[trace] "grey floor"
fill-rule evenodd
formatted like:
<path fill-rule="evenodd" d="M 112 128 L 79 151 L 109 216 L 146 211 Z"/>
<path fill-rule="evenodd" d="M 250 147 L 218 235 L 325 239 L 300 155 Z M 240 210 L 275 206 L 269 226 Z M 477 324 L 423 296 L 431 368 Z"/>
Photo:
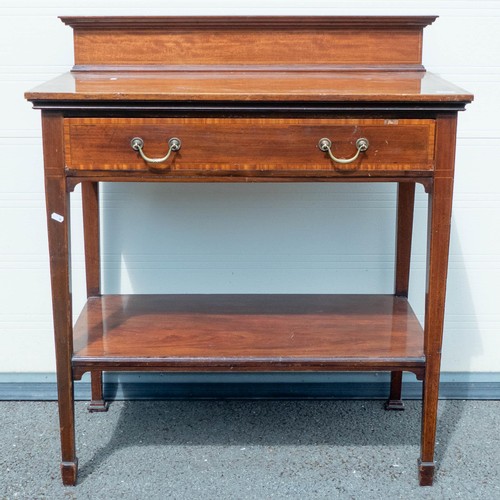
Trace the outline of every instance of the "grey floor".
<path fill-rule="evenodd" d="M 76 487 L 63 487 L 60 482 L 57 408 L 55 402 L 0 402 L 0 499 L 7 499 L 236 499 L 410 499 L 415 498 L 450 499 L 454 498 L 500 499 L 500 401 L 440 401 L 437 454 L 438 467 L 435 485 L 429 488 L 417 487 L 416 464 L 419 448 L 420 402 L 408 401 L 406 412 L 385 412 L 380 401 L 187 401 L 135 402 L 113 402 L 107 414 L 88 414 L 85 403 L 76 404 L 77 446 L 80 465 L 79 481 Z"/>

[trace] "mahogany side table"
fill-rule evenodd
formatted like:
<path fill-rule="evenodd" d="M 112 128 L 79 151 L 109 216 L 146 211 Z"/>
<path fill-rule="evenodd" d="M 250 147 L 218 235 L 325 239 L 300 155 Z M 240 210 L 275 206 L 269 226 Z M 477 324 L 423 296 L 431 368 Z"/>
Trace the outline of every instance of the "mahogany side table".
<path fill-rule="evenodd" d="M 74 486 L 77 476 L 74 417 L 74 382 L 90 371 L 92 384 L 91 411 L 107 410 L 102 389 L 102 371 L 259 372 L 292 371 L 391 371 L 391 386 L 387 409 L 401 409 L 402 371 L 412 372 L 423 382 L 421 450 L 418 466 L 420 485 L 432 485 L 441 352 L 452 199 L 457 112 L 473 99 L 469 93 L 426 71 L 421 62 L 423 31 L 436 17 L 65 17 L 61 20 L 73 28 L 75 61 L 73 70 L 25 94 L 42 115 L 45 181 L 56 353 L 63 483 Z M 108 295 L 100 293 L 99 182 L 397 182 L 397 209 L 395 286 L 393 295 Z M 427 276 L 425 320 L 421 327 L 408 301 L 408 290 L 415 183 L 422 183 L 429 197 Z M 88 301 L 74 324 L 71 304 L 69 218 L 70 193 L 80 183 L 82 190 Z"/>

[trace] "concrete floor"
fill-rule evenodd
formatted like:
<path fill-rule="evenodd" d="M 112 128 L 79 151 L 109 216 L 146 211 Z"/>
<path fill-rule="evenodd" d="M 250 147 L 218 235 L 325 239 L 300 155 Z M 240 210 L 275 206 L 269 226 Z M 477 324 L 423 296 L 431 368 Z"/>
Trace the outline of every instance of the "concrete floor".
<path fill-rule="evenodd" d="M 113 402 L 107 414 L 88 414 L 85 403 L 76 403 L 77 445 L 80 464 L 79 481 L 77 487 L 63 487 L 60 482 L 57 407 L 55 402 L 0 402 L 0 499 L 209 499 L 447 499 L 500 499 L 500 401 L 440 401 L 437 454 L 438 468 L 434 487 L 420 488 L 417 483 L 416 464 L 419 452 L 420 402 L 408 401 L 406 412 L 385 412 L 380 401 L 197 401 Z"/>

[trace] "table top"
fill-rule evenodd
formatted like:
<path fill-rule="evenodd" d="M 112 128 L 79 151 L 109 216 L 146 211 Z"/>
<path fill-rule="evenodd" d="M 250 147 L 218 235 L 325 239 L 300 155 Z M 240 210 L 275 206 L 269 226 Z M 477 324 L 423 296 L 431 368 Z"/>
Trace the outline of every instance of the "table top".
<path fill-rule="evenodd" d="M 318 68 L 290 69 L 275 67 L 234 68 L 228 67 L 219 68 L 185 67 L 166 71 L 117 71 L 69 72 L 45 83 L 26 93 L 26 98 L 31 101 L 44 100 L 54 100 L 79 101 L 83 100 L 138 101 L 283 101 L 338 102 L 360 101 L 365 102 L 471 102 L 473 95 L 429 72 L 367 71 L 340 71 L 322 70 Z"/>

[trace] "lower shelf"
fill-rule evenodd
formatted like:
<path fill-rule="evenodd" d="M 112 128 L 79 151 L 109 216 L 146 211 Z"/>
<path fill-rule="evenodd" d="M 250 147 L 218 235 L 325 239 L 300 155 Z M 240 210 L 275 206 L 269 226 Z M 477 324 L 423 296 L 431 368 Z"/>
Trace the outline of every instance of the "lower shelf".
<path fill-rule="evenodd" d="M 423 330 L 406 299 L 389 295 L 282 295 L 107 295 L 89 299 L 74 328 L 74 345 L 73 366 L 75 378 L 90 370 L 127 371 L 327 371 L 351 370 L 355 371 L 404 369 L 418 374 L 424 367 Z"/>

